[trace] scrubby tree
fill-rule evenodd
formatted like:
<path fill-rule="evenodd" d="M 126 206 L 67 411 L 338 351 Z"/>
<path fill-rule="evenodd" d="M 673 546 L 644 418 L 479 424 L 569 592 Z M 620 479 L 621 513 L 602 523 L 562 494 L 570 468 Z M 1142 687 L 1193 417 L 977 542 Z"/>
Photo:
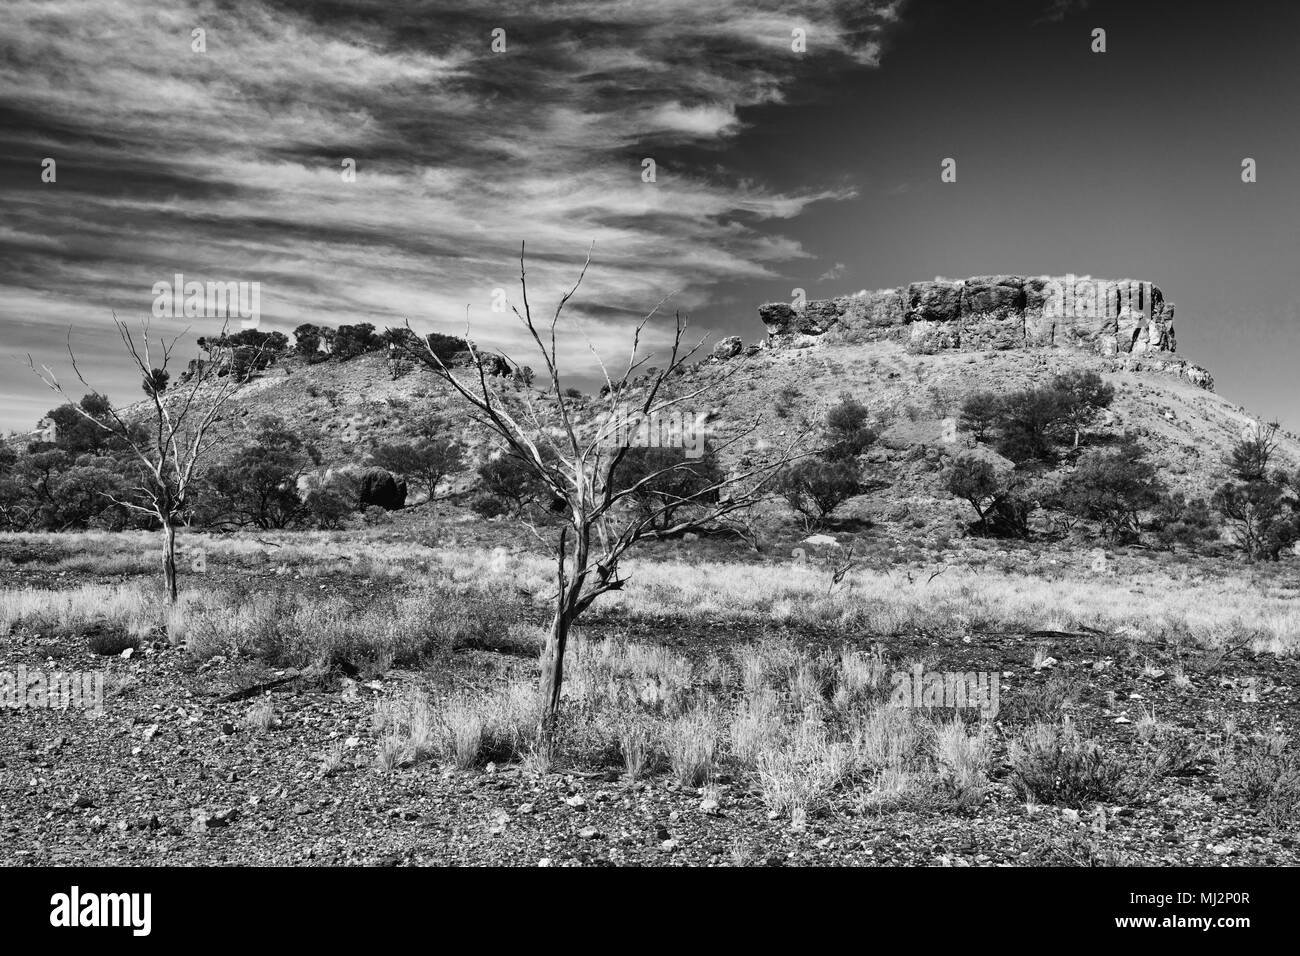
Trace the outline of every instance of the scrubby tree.
<path fill-rule="evenodd" d="M 633 509 L 646 523 L 648 537 L 675 528 L 679 534 L 691 529 L 681 518 L 693 511 L 707 513 L 707 509 L 718 503 L 718 490 L 725 476 L 715 458 L 709 453 L 692 459 L 680 448 L 633 448 L 628 449 L 624 462 L 624 480 L 636 488 L 628 497 Z"/>
<path fill-rule="evenodd" d="M 320 327 L 310 323 L 303 323 L 293 330 L 294 341 L 294 348 L 296 353 L 309 359 L 315 358 L 321 353 L 322 331 Z"/>
<path fill-rule="evenodd" d="M 1029 521 L 1034 505 L 1024 493 L 1023 483 L 1012 474 L 1002 474 L 990 461 L 973 454 L 958 455 L 943 474 L 943 484 L 948 492 L 970 504 L 977 516 L 974 530 L 980 534 L 998 537 L 1027 537 L 1029 533 Z"/>
<path fill-rule="evenodd" d="M 696 389 L 673 390 L 674 374 L 703 346 L 682 347 L 687 325 L 679 313 L 666 364 L 654 375 L 640 375 L 652 356 L 641 355 L 641 333 L 659 308 L 652 309 L 635 330 L 627 363 L 617 378 L 605 374 L 604 418 L 585 407 L 582 418 L 562 387 L 555 332 L 563 310 L 583 282 L 591 255 L 572 289 L 561 298 L 548 322 L 535 321 L 529 298 L 521 246 L 520 266 L 521 306 L 513 308 L 543 364 L 544 403 L 530 390 L 513 388 L 493 374 L 493 364 L 468 343 L 471 363 L 463 378 L 428 346 L 420 357 L 432 371 L 449 384 L 509 454 L 524 464 L 557 506 L 558 533 L 549 538 L 540 528 L 530 528 L 555 549 L 556 571 L 554 613 L 542 657 L 541 682 L 543 746 L 554 740 L 568 636 L 574 623 L 603 594 L 624 588 L 623 558 L 651 529 L 659 515 L 638 513 L 630 501 L 640 489 L 689 466 L 690 459 L 677 460 L 665 468 L 630 480 L 624 466 L 630 449 L 614 438 L 625 412 L 645 421 L 686 408 L 709 390 L 723 387 L 744 363 Z M 747 509 L 768 492 L 772 478 L 790 457 L 770 454 L 764 462 L 729 474 L 662 508 L 699 506 L 681 520 L 705 526 Z M 742 430 L 730 443 L 750 434 Z M 675 526 L 660 531 L 670 536 Z"/>
<path fill-rule="evenodd" d="M 1282 550 L 1298 538 L 1296 503 L 1283 483 L 1267 479 L 1225 483 L 1216 490 L 1212 499 L 1213 506 L 1223 517 L 1236 543 L 1251 561 L 1264 557 L 1277 561 Z"/>
<path fill-rule="evenodd" d="M 423 487 L 430 502 L 434 500 L 437 486 L 449 475 L 461 470 L 464 466 L 465 451 L 463 445 L 452 439 L 438 439 L 425 437 L 409 443 L 387 443 L 378 445 L 369 453 L 372 463 Z"/>
<path fill-rule="evenodd" d="M 1001 433 L 996 448 L 1005 457 L 1018 463 L 1034 461 L 1049 462 L 1055 458 L 1054 436 L 1064 420 L 1066 412 L 1066 403 L 1061 393 L 1052 388 L 1033 388 L 1008 394 L 1002 401 L 998 421 Z"/>
<path fill-rule="evenodd" d="M 979 390 L 966 396 L 961 406 L 959 423 L 962 428 L 970 432 L 977 441 L 983 441 L 988 431 L 997 423 L 1001 409 L 1001 397 L 995 392 L 988 390 Z"/>
<path fill-rule="evenodd" d="M 203 515 L 207 523 L 271 530 L 286 528 L 304 516 L 307 511 L 297 492 L 298 482 L 313 466 L 321 463 L 320 454 L 277 417 L 266 416 L 259 420 L 251 437 L 224 462 L 210 469 L 208 477 L 209 494 L 203 508 Z"/>
<path fill-rule="evenodd" d="M 1125 445 L 1117 448 L 1092 451 L 1084 455 L 1072 472 L 1063 478 L 1054 500 L 1057 507 L 1077 516 L 1102 523 L 1110 537 L 1116 540 L 1132 540 L 1139 537 L 1142 527 L 1141 514 L 1160 505 L 1163 490 L 1156 467 L 1144 457 L 1141 449 L 1134 445 Z"/>
<path fill-rule="evenodd" d="M 822 527 L 840 505 L 860 493 L 860 468 L 852 457 L 833 460 L 808 458 L 789 465 L 781 472 L 775 484 L 775 490 L 802 519 L 806 530 L 815 530 Z"/>
<path fill-rule="evenodd" d="M 346 360 L 382 347 L 381 339 L 375 333 L 374 326 L 369 323 L 360 323 L 356 325 L 339 325 L 334 337 L 333 352 L 340 360 Z"/>
<path fill-rule="evenodd" d="M 504 452 L 497 456 L 484 461 L 477 470 L 482 489 L 488 497 L 508 504 L 515 515 L 522 515 L 528 505 L 534 501 L 542 491 L 544 484 L 537 478 L 535 469 L 515 454 Z"/>
<path fill-rule="evenodd" d="M 224 347 L 209 347 L 213 360 L 202 364 L 183 386 L 149 394 L 142 408 L 127 410 L 108 405 L 101 417 L 77 405 L 80 414 L 128 448 L 134 470 L 131 492 L 120 498 L 107 491 L 105 495 L 123 507 L 157 519 L 163 539 L 164 585 L 169 602 L 177 602 L 175 531 L 183 521 L 212 450 L 223 440 L 216 428 L 224 408 L 242 384 L 236 375 L 218 376 Z M 142 379 L 159 369 L 166 371 L 178 338 L 151 343 L 148 319 L 143 322 L 139 341 L 127 325 L 114 317 L 114 323 L 128 355 Z M 53 371 L 43 364 L 39 370 L 29 355 L 27 364 L 55 393 L 66 394 Z M 75 374 L 86 385 L 70 343 L 67 351 Z"/>
<path fill-rule="evenodd" d="M 1202 498 L 1188 498 L 1180 491 L 1163 496 L 1154 511 L 1151 522 L 1157 542 L 1166 547 L 1180 546 L 1193 550 L 1198 550 L 1217 541 L 1221 535 L 1219 524 L 1208 503 Z"/>
<path fill-rule="evenodd" d="M 824 430 L 826 446 L 823 456 L 830 461 L 856 457 L 864 452 L 876 441 L 878 434 L 868 423 L 870 413 L 866 406 L 856 400 L 848 393 L 844 393 L 839 402 L 827 411 Z"/>
<path fill-rule="evenodd" d="M 1243 482 L 1260 481 L 1266 478 L 1272 457 L 1277 445 L 1277 433 L 1281 425 L 1277 421 L 1268 423 L 1257 422 L 1234 444 L 1228 455 L 1227 464 L 1234 477 Z"/>
<path fill-rule="evenodd" d="M 1072 370 L 1053 377 L 1052 387 L 1060 396 L 1061 419 L 1073 432 L 1073 447 L 1078 448 L 1083 431 L 1096 419 L 1100 412 L 1112 404 L 1115 393 L 1113 386 L 1105 383 L 1097 372 L 1090 370 Z"/>

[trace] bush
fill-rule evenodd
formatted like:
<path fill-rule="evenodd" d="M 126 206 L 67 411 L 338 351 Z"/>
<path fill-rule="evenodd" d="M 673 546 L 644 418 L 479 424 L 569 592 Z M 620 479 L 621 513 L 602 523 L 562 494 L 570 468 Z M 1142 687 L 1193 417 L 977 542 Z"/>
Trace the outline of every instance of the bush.
<path fill-rule="evenodd" d="M 1152 522 L 1156 539 L 1162 546 L 1170 548 L 1179 546 L 1192 550 L 1198 550 L 1218 541 L 1220 534 L 1219 524 L 1205 500 L 1200 498 L 1186 499 L 1181 492 L 1163 496 L 1156 507 Z"/>
<path fill-rule="evenodd" d="M 541 481 L 529 466 L 513 454 L 506 453 L 484 462 L 478 470 L 483 490 L 490 496 L 510 504 L 516 514 L 522 513 L 526 506 L 538 497 L 541 490 Z"/>
<path fill-rule="evenodd" d="M 1103 382 L 1099 374 L 1094 371 L 1075 370 L 1054 376 L 1051 388 L 1061 397 L 1062 420 L 1073 430 L 1073 444 L 1077 449 L 1084 428 L 1096 418 L 1099 412 L 1112 404 L 1115 392 L 1113 387 Z"/>
<path fill-rule="evenodd" d="M 1138 446 L 1123 446 L 1119 448 L 1085 454 L 1073 472 L 1063 479 L 1054 498 L 1055 505 L 1070 514 L 1101 522 L 1113 540 L 1134 540 L 1140 536 L 1142 512 L 1156 507 L 1162 500 L 1162 489 L 1155 466 L 1146 460 Z"/>
<path fill-rule="evenodd" d="M 1279 559 L 1281 551 L 1300 537 L 1300 520 L 1297 516 L 1295 499 L 1291 498 L 1285 485 L 1266 479 L 1224 484 L 1213 494 L 1212 506 L 1223 516 L 1237 544 L 1250 560 L 1268 558 L 1275 561 Z"/>
<path fill-rule="evenodd" d="M 1027 537 L 1029 533 L 1029 520 L 1035 504 L 1021 493 L 1021 486 L 1014 475 L 1002 476 L 990 462 L 971 454 L 958 455 L 946 471 L 943 480 L 945 489 L 952 495 L 968 502 L 976 512 L 978 519 L 972 529 L 979 534 L 997 537 Z"/>
<path fill-rule="evenodd" d="M 842 503 L 860 492 L 860 473 L 856 461 L 852 458 L 834 461 L 810 459 L 786 467 L 776 479 L 776 491 L 803 520 L 806 530 L 814 530 L 822 526 Z"/>
<path fill-rule="evenodd" d="M 1272 455 L 1276 447 L 1276 435 L 1280 426 L 1276 421 L 1271 423 L 1258 423 L 1233 446 L 1227 458 L 1227 464 L 1233 474 L 1239 481 L 1246 482 L 1263 480 L 1266 476 Z"/>
<path fill-rule="evenodd" d="M 333 352 L 342 361 L 383 347 L 384 343 L 375 333 L 374 326 L 368 323 L 362 323 L 355 325 L 340 325 L 334 335 Z"/>
<path fill-rule="evenodd" d="M 1300 805 L 1300 759 L 1283 736 L 1277 735 L 1264 740 L 1252 740 L 1244 744 L 1234 744 L 1216 755 L 1220 774 L 1225 787 L 1235 793 L 1249 805 L 1261 811 L 1270 824 L 1280 827 L 1292 825 Z"/>
<path fill-rule="evenodd" d="M 828 460 L 839 460 L 857 457 L 876 441 L 878 433 L 867 425 L 869 410 L 846 392 L 838 403 L 827 412 L 825 423 L 825 435 L 828 446 L 823 456 Z"/>
<path fill-rule="evenodd" d="M 394 474 L 423 485 L 431 502 L 434 497 L 437 486 L 448 475 L 464 468 L 464 448 L 458 441 L 444 439 L 422 438 L 412 443 L 400 444 L 393 443 L 377 445 L 370 453 L 372 463 Z"/>
<path fill-rule="evenodd" d="M 682 448 L 631 447 L 627 450 L 618 469 L 618 480 L 621 486 L 628 487 L 658 472 L 662 472 L 642 486 L 630 496 L 636 518 L 649 523 L 645 526 L 652 530 L 667 530 L 680 520 L 684 513 L 689 514 L 696 506 L 716 503 L 718 499 L 717 485 L 725 476 L 715 459 L 707 453 L 699 458 L 688 458 Z M 693 496 L 698 496 L 687 504 L 681 500 Z"/>
<path fill-rule="evenodd" d="M 977 441 L 983 441 L 988 431 L 998 420 L 1001 408 L 1001 397 L 996 393 L 985 389 L 969 394 L 962 403 L 959 422 L 961 427 L 971 432 Z"/>
<path fill-rule="evenodd" d="M 1000 404 L 998 423 L 1001 433 L 996 447 L 1003 456 L 1018 463 L 1033 461 L 1050 462 L 1055 458 L 1054 437 L 1067 413 L 1067 403 L 1062 393 L 1050 388 L 1039 388 L 1015 392 L 1005 397 Z"/>
<path fill-rule="evenodd" d="M 480 494 L 473 499 L 470 506 L 475 513 L 484 518 L 492 518 L 507 514 L 510 510 L 510 505 L 506 502 L 489 494 Z"/>
<path fill-rule="evenodd" d="M 1011 784 L 1023 799 L 1078 808 L 1093 802 L 1111 802 L 1134 796 L 1137 786 L 1126 764 L 1109 754 L 1095 741 L 1082 739 L 1073 728 L 1039 722 L 1026 730 L 1020 740 L 1010 743 L 1008 754 L 1012 769 Z"/>
<path fill-rule="evenodd" d="M 87 647 L 92 653 L 102 656 L 117 656 L 127 649 L 137 649 L 140 643 L 139 638 L 125 631 L 116 629 L 106 624 L 93 624 L 86 629 Z"/>
<path fill-rule="evenodd" d="M 323 338 L 321 327 L 308 323 L 304 323 L 297 327 L 293 333 L 295 341 L 294 348 L 296 353 L 304 357 L 313 358 L 319 354 Z"/>

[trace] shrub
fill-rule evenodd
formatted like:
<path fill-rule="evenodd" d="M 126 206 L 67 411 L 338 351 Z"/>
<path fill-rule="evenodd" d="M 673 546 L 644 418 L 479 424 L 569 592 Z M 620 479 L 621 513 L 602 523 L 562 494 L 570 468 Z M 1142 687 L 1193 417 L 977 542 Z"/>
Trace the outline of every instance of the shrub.
<path fill-rule="evenodd" d="M 996 393 L 986 389 L 969 394 L 962 403 L 959 421 L 961 427 L 971 432 L 977 441 L 982 441 L 991 427 L 998 421 L 1001 407 L 1001 397 Z"/>
<path fill-rule="evenodd" d="M 988 461 L 971 454 L 963 454 L 958 456 L 945 472 L 943 483 L 950 494 L 968 502 L 976 512 L 978 519 L 973 528 L 977 533 L 990 536 L 1023 538 L 1029 535 L 1029 521 L 1034 503 L 1021 494 L 1021 486 L 1014 475 L 1003 475 Z"/>
<path fill-rule="evenodd" d="M 647 527 L 653 530 L 666 530 L 699 505 L 715 504 L 718 499 L 717 485 L 724 480 L 724 473 L 714 457 L 707 453 L 698 458 L 687 457 L 685 450 L 678 448 L 632 447 L 627 450 L 618 470 L 619 483 L 626 488 L 652 475 L 656 475 L 629 496 L 638 519 L 648 522 Z M 682 501 L 695 496 L 690 502 Z"/>
<path fill-rule="evenodd" d="M 1258 809 L 1271 824 L 1279 827 L 1293 824 L 1296 812 L 1300 809 L 1300 759 L 1284 737 L 1275 735 L 1263 740 L 1254 739 L 1243 744 L 1235 743 L 1217 754 L 1218 768 L 1225 787 L 1234 792 L 1248 804 Z"/>
<path fill-rule="evenodd" d="M 1134 540 L 1140 535 L 1142 512 L 1160 504 L 1162 489 L 1156 467 L 1145 459 L 1139 446 L 1127 445 L 1119 448 L 1089 452 L 1080 460 L 1074 471 L 1063 479 L 1054 498 L 1056 506 L 1074 515 L 1102 522 L 1112 540 Z"/>
<path fill-rule="evenodd" d="M 511 510 L 508 503 L 498 498 L 488 494 L 480 494 L 473 498 L 470 507 L 475 513 L 484 518 L 493 518 L 506 514 Z"/>
<path fill-rule="evenodd" d="M 520 513 L 540 494 L 541 484 L 531 468 L 513 454 L 506 453 L 484 462 L 478 470 L 483 489 L 488 495 L 510 504 L 516 514 Z"/>
<path fill-rule="evenodd" d="M 116 656 L 128 649 L 137 649 L 140 644 L 140 638 L 129 633 L 104 624 L 98 624 L 89 626 L 86 632 L 88 649 L 94 654 L 102 656 Z"/>
<path fill-rule="evenodd" d="M 1108 753 L 1095 741 L 1082 739 L 1072 727 L 1039 722 L 1026 730 L 1019 741 L 1009 744 L 1008 754 L 1012 769 L 1012 786 L 1022 798 L 1046 803 L 1077 807 L 1094 802 L 1108 802 L 1132 796 L 1136 788 L 1126 763 Z"/>
<path fill-rule="evenodd" d="M 1190 550 L 1197 550 L 1218 541 L 1220 534 L 1218 521 L 1205 500 L 1200 498 L 1187 499 L 1182 493 L 1173 493 L 1162 497 L 1156 507 L 1152 520 L 1156 540 L 1164 547 L 1182 546 Z"/>
<path fill-rule="evenodd" d="M 833 461 L 807 459 L 784 468 L 775 484 L 777 492 L 795 512 L 802 516 L 805 528 L 811 530 L 821 527 L 838 507 L 860 492 L 860 472 L 855 459 L 844 459 Z"/>
<path fill-rule="evenodd" d="M 371 452 L 370 457 L 373 464 L 399 476 L 418 483 L 423 486 L 430 501 L 434 498 L 437 486 L 449 475 L 464 467 L 464 447 L 455 440 L 427 438 L 404 444 L 390 443 L 377 445 Z"/>
<path fill-rule="evenodd" d="M 333 353 L 342 360 L 348 359 L 381 348 L 384 344 L 381 338 L 375 334 L 374 326 L 368 323 L 362 323 L 355 325 L 340 325 L 334 334 Z"/>
<path fill-rule="evenodd" d="M 846 392 L 841 397 L 840 402 L 827 412 L 825 423 L 825 435 L 827 446 L 824 456 L 827 460 L 835 461 L 855 457 L 863 453 L 878 437 L 877 432 L 867 425 L 869 410 Z"/>
<path fill-rule="evenodd" d="M 1264 557 L 1277 561 L 1282 550 L 1300 536 L 1300 521 L 1297 517 L 1295 503 L 1283 485 L 1267 479 L 1242 482 L 1228 482 L 1217 489 L 1212 498 L 1213 507 L 1223 516 L 1237 544 L 1250 560 Z"/>
<path fill-rule="evenodd" d="M 1230 450 L 1226 463 L 1233 474 L 1239 481 L 1248 482 L 1263 480 L 1267 474 L 1272 455 L 1277 445 L 1276 435 L 1281 425 L 1277 422 L 1265 423 L 1260 422 L 1255 424 Z"/>
<path fill-rule="evenodd" d="M 1099 412 L 1112 404 L 1115 392 L 1113 386 L 1104 383 L 1097 372 L 1090 370 L 1073 370 L 1053 377 L 1051 388 L 1061 397 L 1061 420 L 1073 430 L 1073 445 L 1077 449 L 1084 428 L 1096 418 Z"/>
<path fill-rule="evenodd" d="M 1054 436 L 1068 412 L 1067 402 L 1062 393 L 1052 388 L 1037 388 L 1015 392 L 1006 396 L 1000 404 L 998 423 L 1001 433 L 997 443 L 999 454 L 1018 463 L 1033 461 L 1051 462 L 1055 457 Z"/>
<path fill-rule="evenodd" d="M 320 350 L 323 339 L 321 327 L 308 323 L 303 323 L 293 331 L 295 353 L 308 358 L 313 358 L 317 356 Z"/>

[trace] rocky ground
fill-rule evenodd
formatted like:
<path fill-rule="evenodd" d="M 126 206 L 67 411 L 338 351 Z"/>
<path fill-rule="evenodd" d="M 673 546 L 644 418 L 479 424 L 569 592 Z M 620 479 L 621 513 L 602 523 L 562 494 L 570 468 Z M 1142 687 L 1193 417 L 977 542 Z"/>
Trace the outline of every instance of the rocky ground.
<path fill-rule="evenodd" d="M 0 669 L 106 670 L 107 696 L 102 717 L 47 710 L 0 711 L 0 864 L 589 865 L 1000 865 L 1096 863 L 1274 865 L 1300 862 L 1293 828 L 1273 826 L 1222 783 L 1208 757 L 1156 781 L 1133 803 L 1085 808 L 1027 807 L 1010 786 L 1004 746 L 995 751 L 992 787 L 978 808 L 965 812 L 913 809 L 863 813 L 845 798 L 797 829 L 769 814 L 757 781 L 721 776 L 708 797 L 663 773 L 629 786 L 617 768 L 534 774 L 515 764 L 462 772 L 428 762 L 378 769 L 375 701 L 417 685 L 519 665 L 487 651 L 464 649 L 439 666 L 444 672 L 391 671 L 380 679 L 321 682 L 218 657 L 201 664 L 166 642 L 147 643 L 127 656 L 97 657 L 72 638 L 17 632 L 0 640 Z M 1244 653 L 1181 655 L 1189 682 L 1180 688 L 1169 678 L 1171 648 L 1145 647 L 1142 655 L 1127 654 L 1122 638 L 1092 634 L 979 634 L 950 646 L 922 634 L 898 639 L 887 651 L 901 659 L 928 652 L 938 669 L 972 669 L 1021 661 L 1003 672 L 1001 726 L 1015 727 L 1037 688 L 1063 674 L 1080 690 L 1071 717 L 1109 745 L 1138 756 L 1144 750 L 1135 727 L 1144 710 L 1213 742 L 1214 729 L 1234 720 L 1238 733 L 1295 732 L 1300 679 L 1296 661 Z M 657 639 L 694 653 L 757 636 L 736 628 L 685 631 L 665 625 Z M 274 722 L 264 729 L 249 723 L 250 711 L 263 695 L 270 699 Z M 1054 662 L 1034 669 L 1034 651 L 1045 646 Z M 656 640 L 649 626 L 635 639 Z"/>

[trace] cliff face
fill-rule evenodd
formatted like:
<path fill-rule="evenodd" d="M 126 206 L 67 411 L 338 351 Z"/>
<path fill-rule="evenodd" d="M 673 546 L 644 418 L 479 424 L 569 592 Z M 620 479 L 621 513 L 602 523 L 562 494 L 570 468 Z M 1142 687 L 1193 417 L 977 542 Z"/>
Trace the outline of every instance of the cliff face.
<path fill-rule="evenodd" d="M 1174 307 L 1153 283 L 1135 280 L 1096 280 L 1086 277 L 1025 277 L 1007 275 L 913 283 L 906 287 L 807 302 L 801 309 L 782 302 L 759 307 L 773 346 L 796 344 L 799 336 L 816 336 L 835 331 L 853 340 L 902 339 L 917 352 L 1002 349 L 1051 346 L 1078 348 L 1104 355 L 1175 352 Z"/>
<path fill-rule="evenodd" d="M 1045 347 L 1071 348 L 1122 360 L 1132 368 L 1131 356 L 1143 356 L 1142 365 L 1152 370 L 1172 372 L 1204 388 L 1213 389 L 1209 372 L 1175 357 L 1174 304 L 1165 301 L 1162 291 L 1151 282 L 1130 279 L 1104 280 L 1070 275 L 1031 277 L 1002 275 L 913 283 L 908 286 L 798 304 L 770 303 L 758 308 L 772 348 L 809 346 L 826 334 L 829 341 L 863 342 L 889 339 L 903 342 L 914 352 L 979 351 Z"/>

